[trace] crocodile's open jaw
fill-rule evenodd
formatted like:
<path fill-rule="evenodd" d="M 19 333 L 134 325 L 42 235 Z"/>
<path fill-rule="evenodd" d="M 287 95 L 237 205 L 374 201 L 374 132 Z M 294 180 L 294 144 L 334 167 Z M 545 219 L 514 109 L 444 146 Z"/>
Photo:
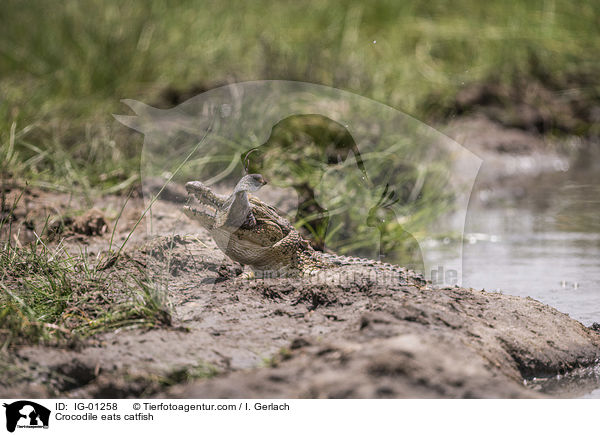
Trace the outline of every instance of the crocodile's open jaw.
<path fill-rule="evenodd" d="M 213 229 L 215 222 L 215 217 L 217 209 L 222 208 L 225 200 L 223 197 L 212 192 L 210 188 L 206 186 L 202 183 L 197 181 L 194 181 L 186 183 L 186 189 L 189 195 L 188 204 L 184 206 L 185 213 L 190 217 L 195 219 L 208 229 Z"/>
<path fill-rule="evenodd" d="M 202 218 L 207 221 L 212 221 L 213 224 L 216 214 L 216 210 L 212 206 L 205 204 L 200 203 L 196 201 L 196 204 L 192 205 L 185 205 L 184 209 L 188 215 L 195 217 Z"/>

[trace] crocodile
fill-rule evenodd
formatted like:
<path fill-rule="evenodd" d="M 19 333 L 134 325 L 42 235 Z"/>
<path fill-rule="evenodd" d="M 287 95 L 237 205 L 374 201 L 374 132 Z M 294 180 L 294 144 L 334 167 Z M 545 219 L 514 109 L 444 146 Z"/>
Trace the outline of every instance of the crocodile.
<path fill-rule="evenodd" d="M 392 274 L 403 282 L 412 281 L 424 286 L 427 282 L 418 273 L 399 266 L 365 258 L 336 255 L 315 250 L 293 225 L 274 208 L 247 192 L 259 190 L 266 182 L 260 174 L 248 174 L 241 179 L 230 196 L 221 195 L 214 192 L 200 181 L 191 181 L 187 183 L 188 201 L 184 208 L 185 214 L 205 228 L 223 253 L 232 260 L 246 266 L 250 267 L 253 273 L 259 272 L 263 276 L 277 276 L 310 275 L 323 270 L 347 266 L 366 266 L 380 273 Z"/>

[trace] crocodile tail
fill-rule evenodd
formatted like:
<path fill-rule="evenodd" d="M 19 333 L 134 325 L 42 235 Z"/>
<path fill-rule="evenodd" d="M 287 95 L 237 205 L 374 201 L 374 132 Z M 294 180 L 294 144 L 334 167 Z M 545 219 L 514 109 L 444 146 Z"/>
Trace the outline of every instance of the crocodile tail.
<path fill-rule="evenodd" d="M 332 264 L 337 266 L 352 265 L 381 265 L 386 264 L 379 261 L 357 257 L 336 255 L 337 254 L 320 253 L 323 259 Z"/>

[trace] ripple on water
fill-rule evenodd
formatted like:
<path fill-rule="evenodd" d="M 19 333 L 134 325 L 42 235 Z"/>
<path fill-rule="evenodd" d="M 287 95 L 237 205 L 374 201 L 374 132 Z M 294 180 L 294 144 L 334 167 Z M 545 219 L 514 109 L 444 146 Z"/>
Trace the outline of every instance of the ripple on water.
<path fill-rule="evenodd" d="M 594 322 L 600 322 L 600 176 L 565 173 L 529 191 L 529 195 L 508 207 L 470 206 L 464 234 L 471 235 L 471 239 L 466 239 L 463 248 L 463 285 L 474 288 L 499 289 L 502 293 L 534 298 L 552 306 L 589 326 Z M 599 366 L 554 379 L 538 380 L 534 387 L 545 391 L 590 398 L 600 398 L 600 371 Z M 574 178 L 586 180 L 578 183 Z M 493 243 L 490 236 L 495 235 Z"/>

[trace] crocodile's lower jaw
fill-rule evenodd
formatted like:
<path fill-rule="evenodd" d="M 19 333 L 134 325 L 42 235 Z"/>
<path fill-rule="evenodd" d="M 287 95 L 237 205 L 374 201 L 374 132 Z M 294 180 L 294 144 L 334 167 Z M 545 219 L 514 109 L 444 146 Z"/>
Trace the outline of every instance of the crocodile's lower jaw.
<path fill-rule="evenodd" d="M 214 227 L 215 221 L 215 215 L 212 213 L 210 213 L 210 208 L 207 207 L 207 211 L 202 210 L 198 208 L 186 205 L 183 208 L 185 214 L 189 217 L 195 220 L 200 223 L 204 227 L 210 230 Z"/>

